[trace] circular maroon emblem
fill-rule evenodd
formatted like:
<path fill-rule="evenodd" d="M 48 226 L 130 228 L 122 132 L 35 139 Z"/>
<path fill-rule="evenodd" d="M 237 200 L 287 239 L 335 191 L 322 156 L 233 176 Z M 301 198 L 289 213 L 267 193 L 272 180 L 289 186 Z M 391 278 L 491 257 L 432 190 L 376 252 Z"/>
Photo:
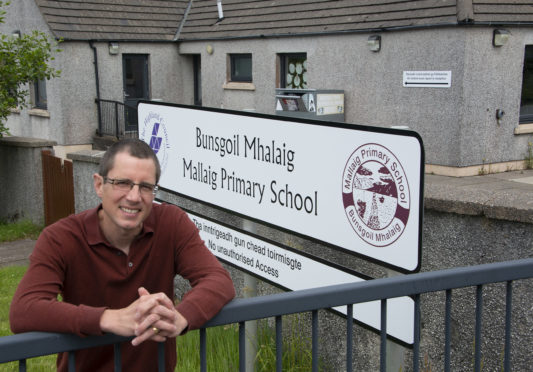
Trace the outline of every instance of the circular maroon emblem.
<path fill-rule="evenodd" d="M 378 144 L 370 143 L 361 146 L 352 153 L 346 164 L 343 174 L 342 186 L 343 192 L 343 203 L 348 221 L 357 235 L 369 244 L 378 247 L 388 246 L 397 240 L 402 234 L 406 226 L 409 215 L 410 205 L 410 197 L 408 181 L 402 166 L 394 154 L 386 148 Z"/>

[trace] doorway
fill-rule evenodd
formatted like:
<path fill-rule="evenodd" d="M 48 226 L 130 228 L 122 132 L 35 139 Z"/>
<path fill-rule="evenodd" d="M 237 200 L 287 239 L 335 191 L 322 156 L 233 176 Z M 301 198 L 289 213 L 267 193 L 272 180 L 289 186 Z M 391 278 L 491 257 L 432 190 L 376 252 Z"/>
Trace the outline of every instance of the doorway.
<path fill-rule="evenodd" d="M 201 78 L 201 55 L 197 54 L 199 55 L 193 55 L 193 65 L 194 87 L 194 105 L 198 106 L 202 106 L 202 101 Z"/>
<path fill-rule="evenodd" d="M 132 54 L 123 54 L 123 82 L 124 100 L 125 130 L 126 132 L 138 130 L 137 121 L 137 104 L 139 100 L 145 100 L 149 99 L 148 78 L 148 55 Z"/>

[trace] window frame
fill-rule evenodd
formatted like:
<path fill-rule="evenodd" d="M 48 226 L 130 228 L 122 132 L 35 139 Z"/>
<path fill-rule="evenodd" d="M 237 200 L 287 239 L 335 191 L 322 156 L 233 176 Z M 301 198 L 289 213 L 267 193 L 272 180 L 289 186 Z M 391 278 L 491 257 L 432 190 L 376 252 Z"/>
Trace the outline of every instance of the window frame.
<path fill-rule="evenodd" d="M 282 53 L 278 54 L 279 70 L 279 78 L 278 80 L 279 88 L 289 89 L 291 88 L 287 88 L 287 76 L 289 59 L 292 58 L 303 59 L 307 61 L 307 52 L 295 52 L 293 53 Z"/>
<path fill-rule="evenodd" d="M 524 52 L 523 72 L 522 77 L 521 98 L 520 103 L 519 124 L 533 124 L 533 45 L 525 45 Z M 527 82 L 530 82 L 530 89 L 529 87 L 531 93 L 527 95 L 526 99 L 530 102 L 527 106 L 531 106 L 532 108 L 531 113 L 525 114 L 522 113 L 525 102 L 524 92 Z"/>
<path fill-rule="evenodd" d="M 38 109 L 47 110 L 48 107 L 47 102 L 47 95 L 46 82 L 45 78 L 40 80 L 35 80 L 33 83 L 33 96 L 32 94 L 33 102 L 33 107 Z"/>
<path fill-rule="evenodd" d="M 229 64 L 228 79 L 230 82 L 245 83 L 253 83 L 253 67 L 252 62 L 253 62 L 251 53 L 234 53 L 229 55 Z M 249 59 L 250 65 L 250 74 L 243 76 L 238 76 L 236 73 L 237 61 L 244 58 Z"/>

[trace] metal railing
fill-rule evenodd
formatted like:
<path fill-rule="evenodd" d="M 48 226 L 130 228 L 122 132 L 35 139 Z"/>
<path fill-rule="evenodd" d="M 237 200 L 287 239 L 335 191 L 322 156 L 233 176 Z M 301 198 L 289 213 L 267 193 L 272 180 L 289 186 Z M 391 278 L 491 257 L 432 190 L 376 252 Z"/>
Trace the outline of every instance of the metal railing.
<path fill-rule="evenodd" d="M 137 123 L 137 109 L 121 102 L 111 100 L 95 99 L 98 110 L 98 135 L 103 136 L 112 136 L 118 139 L 126 137 L 137 137 L 137 131 L 133 130 L 127 130 L 127 123 Z"/>
<path fill-rule="evenodd" d="M 347 305 L 346 330 L 346 371 L 352 371 L 353 321 L 353 304 L 379 300 L 381 305 L 380 371 L 386 371 L 386 321 L 387 299 L 405 296 L 413 296 L 415 302 L 414 323 L 414 338 L 412 368 L 415 372 L 420 371 L 420 295 L 426 293 L 446 291 L 444 332 L 445 336 L 444 359 L 443 371 L 450 371 L 452 290 L 471 286 L 476 288 L 474 371 L 479 372 L 481 368 L 482 322 L 483 302 L 482 298 L 484 285 L 494 283 L 506 283 L 504 348 L 503 371 L 511 371 L 511 335 L 512 291 L 514 281 L 524 279 L 533 278 L 533 258 L 520 260 L 428 272 L 317 288 L 244 299 L 235 299 L 226 306 L 200 330 L 200 349 L 201 371 L 206 371 L 206 328 L 229 324 L 239 323 L 239 371 L 245 371 L 245 321 L 275 317 L 276 345 L 276 370 L 281 372 L 282 328 L 282 316 L 290 314 L 312 312 L 312 371 L 318 371 L 318 310 Z M 0 338 L 0 363 L 19 360 L 20 370 L 25 370 L 25 359 L 39 356 L 110 344 L 115 344 L 115 370 L 120 371 L 120 342 L 130 339 L 113 335 L 82 338 L 72 335 L 51 333 L 31 332 Z M 164 357 L 160 346 L 158 354 L 161 370 Z M 69 353 L 69 364 L 74 366 L 74 353 Z"/>

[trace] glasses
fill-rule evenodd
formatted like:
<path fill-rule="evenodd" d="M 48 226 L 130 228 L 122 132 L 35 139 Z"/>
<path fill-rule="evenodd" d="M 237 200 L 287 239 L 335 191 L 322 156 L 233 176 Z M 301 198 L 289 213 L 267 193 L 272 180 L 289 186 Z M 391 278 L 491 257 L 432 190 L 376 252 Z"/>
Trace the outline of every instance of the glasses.
<path fill-rule="evenodd" d="M 154 196 L 158 190 L 158 186 L 153 184 L 143 182 L 139 183 L 136 183 L 128 179 L 116 179 L 105 177 L 103 177 L 105 183 L 109 183 L 112 184 L 113 189 L 122 192 L 126 193 L 133 189 L 134 186 L 139 186 L 139 190 L 142 196 Z"/>

